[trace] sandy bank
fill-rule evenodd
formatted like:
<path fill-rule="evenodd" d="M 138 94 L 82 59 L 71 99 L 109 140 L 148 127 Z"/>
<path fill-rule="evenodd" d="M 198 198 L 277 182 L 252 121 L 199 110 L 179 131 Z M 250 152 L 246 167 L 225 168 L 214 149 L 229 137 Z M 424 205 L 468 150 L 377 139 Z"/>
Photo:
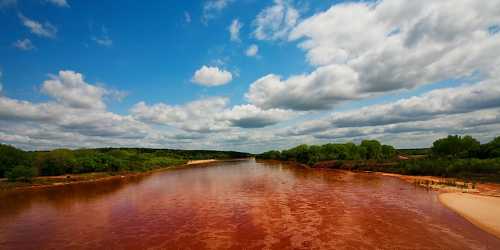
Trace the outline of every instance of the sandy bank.
<path fill-rule="evenodd" d="M 187 162 L 187 165 L 199 164 L 210 163 L 218 161 L 219 160 L 211 159 L 207 159 L 205 160 L 191 160 Z"/>
<path fill-rule="evenodd" d="M 459 214 L 475 225 L 499 238 L 500 238 L 500 197 L 495 197 L 471 194 L 463 193 L 443 193 L 439 195 L 439 199 L 445 206 Z"/>

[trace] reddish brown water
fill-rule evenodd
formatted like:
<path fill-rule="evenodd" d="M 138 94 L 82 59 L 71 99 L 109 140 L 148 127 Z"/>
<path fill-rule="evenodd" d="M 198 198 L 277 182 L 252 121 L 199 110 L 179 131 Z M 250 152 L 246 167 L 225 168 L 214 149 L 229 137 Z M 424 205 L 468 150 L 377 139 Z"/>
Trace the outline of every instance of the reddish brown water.
<path fill-rule="evenodd" d="M 138 178 L 129 178 L 107 182 L 59 187 L 51 189 L 1 194 L 0 199 L 0 249 L 187 249 L 352 249 L 500 249 L 500 240 L 482 231 L 441 205 L 434 193 L 392 177 L 325 170 L 310 170 L 281 165 L 257 163 L 250 161 L 222 163 L 211 166 L 169 171 Z"/>

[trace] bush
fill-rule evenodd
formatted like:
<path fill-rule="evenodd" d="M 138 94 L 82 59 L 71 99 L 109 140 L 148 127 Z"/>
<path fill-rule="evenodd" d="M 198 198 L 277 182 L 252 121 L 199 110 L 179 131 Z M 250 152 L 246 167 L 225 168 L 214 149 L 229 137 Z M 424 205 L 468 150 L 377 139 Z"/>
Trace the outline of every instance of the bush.
<path fill-rule="evenodd" d="M 8 172 L 6 173 L 6 177 L 7 177 L 9 181 L 23 181 L 30 182 L 32 179 L 36 174 L 36 170 L 32 167 L 24 166 L 20 165 L 13 168 Z"/>
<path fill-rule="evenodd" d="M 4 177 L 8 171 L 19 165 L 29 165 L 31 164 L 29 154 L 25 152 L 14 147 L 8 145 L 0 144 L 0 178 Z"/>

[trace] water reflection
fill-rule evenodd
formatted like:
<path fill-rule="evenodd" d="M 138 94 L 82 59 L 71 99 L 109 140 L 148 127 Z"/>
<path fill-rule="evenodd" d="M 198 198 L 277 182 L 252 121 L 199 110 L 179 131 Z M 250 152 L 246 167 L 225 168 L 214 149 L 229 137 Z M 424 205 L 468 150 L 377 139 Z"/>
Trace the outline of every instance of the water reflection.
<path fill-rule="evenodd" d="M 395 178 L 366 174 L 326 170 L 310 170 L 282 164 L 259 163 L 250 161 L 219 163 L 209 166 L 174 170 L 143 177 L 120 179 L 107 182 L 60 187 L 52 189 L 2 194 L 0 208 L 0 249 L 41 249 L 46 248 L 89 249 L 99 248 L 114 249 L 168 248 L 193 249 L 270 249 L 291 248 L 301 249 L 319 248 L 330 249 L 349 248 L 384 249 L 405 248 L 425 248 L 464 249 L 493 247 L 499 249 L 500 241 L 492 236 L 478 229 L 439 204 L 434 193 L 403 182 Z"/>

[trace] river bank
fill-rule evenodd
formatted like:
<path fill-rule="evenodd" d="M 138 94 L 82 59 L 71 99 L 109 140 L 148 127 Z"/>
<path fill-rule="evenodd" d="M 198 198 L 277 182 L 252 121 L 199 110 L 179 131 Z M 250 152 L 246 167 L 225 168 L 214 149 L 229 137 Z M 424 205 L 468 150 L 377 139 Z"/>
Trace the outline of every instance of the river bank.
<path fill-rule="evenodd" d="M 30 182 L 10 182 L 5 178 L 0 180 L 0 191 L 35 189 L 39 189 L 53 187 L 57 186 L 78 184 L 94 182 L 103 182 L 116 179 L 149 175 L 156 172 L 189 167 L 206 165 L 208 164 L 220 162 L 226 160 L 206 159 L 204 160 L 192 160 L 188 161 L 184 164 L 156 168 L 145 172 L 135 172 L 131 171 L 123 172 L 99 172 L 79 174 L 72 174 L 57 176 L 44 176 L 36 177 Z"/>
<path fill-rule="evenodd" d="M 500 185 L 495 183 L 475 183 L 473 184 L 450 178 L 443 178 L 431 176 L 412 176 L 396 174 L 377 172 L 379 175 L 395 177 L 416 185 L 439 192 L 438 197 L 439 202 L 449 209 L 461 216 L 476 226 L 487 232 L 500 238 L 500 204 Z"/>

